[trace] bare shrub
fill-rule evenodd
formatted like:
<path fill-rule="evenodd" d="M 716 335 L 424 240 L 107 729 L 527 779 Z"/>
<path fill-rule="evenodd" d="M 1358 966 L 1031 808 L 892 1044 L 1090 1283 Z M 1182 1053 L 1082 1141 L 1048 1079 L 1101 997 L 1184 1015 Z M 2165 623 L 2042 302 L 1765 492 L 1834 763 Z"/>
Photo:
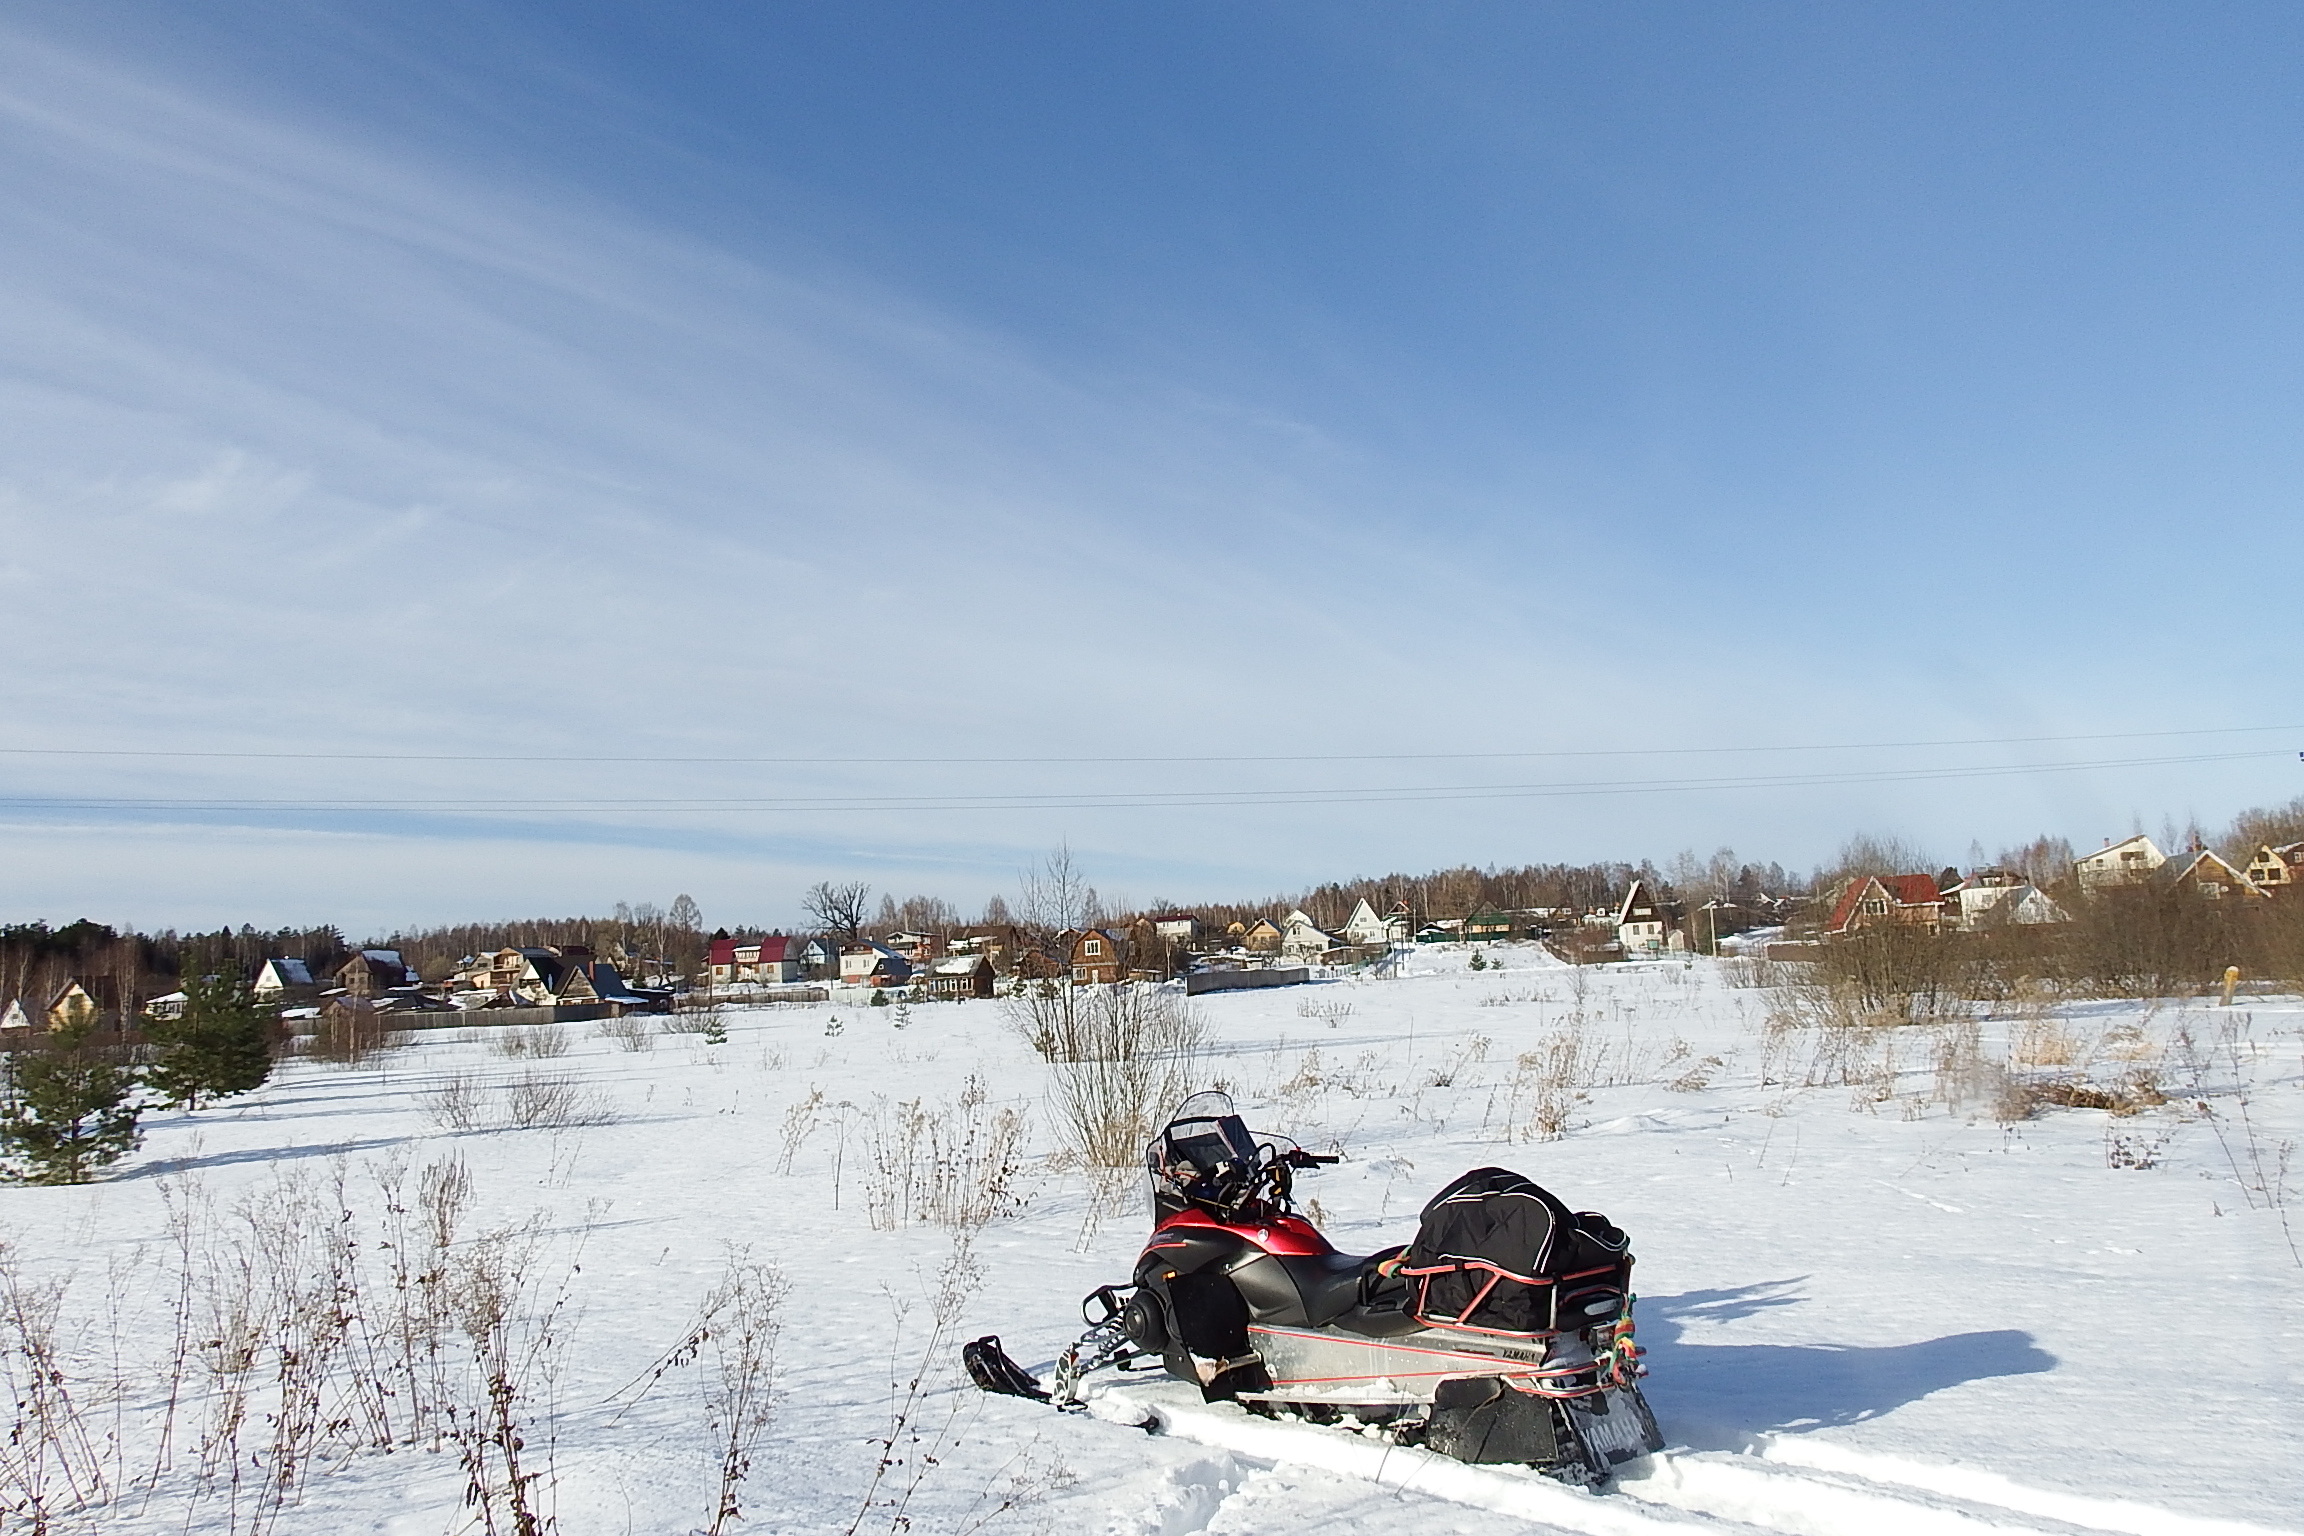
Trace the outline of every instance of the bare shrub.
<path fill-rule="evenodd" d="M 604 1092 L 586 1091 L 574 1075 L 527 1071 L 507 1085 L 505 1117 L 516 1128 L 567 1128 L 615 1124 L 618 1115 Z"/>
<path fill-rule="evenodd" d="M 1867 1024 L 1901 1024 L 1925 1022 L 1968 1013 L 1968 999 L 1975 994 L 1976 954 L 1961 935 L 1892 922 L 1870 927 L 1819 946 L 1806 985 L 1829 994 L 1831 1008 Z"/>
<path fill-rule="evenodd" d="M 496 1054 L 513 1058 L 555 1058 L 567 1055 L 573 1045 L 568 1031 L 558 1024 L 545 1024 L 499 1029 L 489 1034 L 489 1046 Z"/>
<path fill-rule="evenodd" d="M 303 1053 L 311 1058 L 345 1066 L 365 1065 L 381 1053 L 407 1045 L 409 1034 L 392 1026 L 390 1016 L 365 999 L 340 998 L 325 1006 L 316 1022 L 313 1033 L 303 1046 Z"/>
<path fill-rule="evenodd" d="M 1052 1065 L 1052 1097 L 1068 1151 L 1091 1170 L 1132 1167 L 1152 1134 L 1155 1120 L 1191 1091 L 1199 1053 L 1209 1036 L 1205 1022 L 1176 994 L 1150 986 L 1124 985 L 1094 987 L 1043 985 L 1006 1004 L 1011 1025 Z"/>
<path fill-rule="evenodd" d="M 450 1073 L 432 1087 L 419 1094 L 418 1101 L 427 1121 L 439 1129 L 457 1131 L 472 1131 L 483 1125 L 485 1084 L 476 1074 L 459 1071 Z"/>
<path fill-rule="evenodd" d="M 655 1032 L 648 1017 L 643 1015 L 620 1015 L 600 1019 L 595 1025 L 595 1034 L 612 1041 L 621 1049 L 630 1052 L 653 1051 L 655 1043 Z"/>
<path fill-rule="evenodd" d="M 1764 989 L 1782 984 L 1782 964 L 1760 956 L 1736 956 L 1720 960 L 1719 970 L 1723 983 L 1730 987 L 1746 989 Z"/>
<path fill-rule="evenodd" d="M 1322 1020 L 1332 1029 L 1337 1027 L 1354 1013 L 1354 1004 L 1347 999 L 1325 1000 L 1314 997 L 1307 997 L 1299 1000 L 1295 1011 L 1299 1017 Z"/>
<path fill-rule="evenodd" d="M 704 1035 L 726 1031 L 726 1009 L 716 1000 L 706 1000 L 677 1008 L 669 1014 L 660 1017 L 663 1032 L 667 1034 L 690 1035 Z"/>

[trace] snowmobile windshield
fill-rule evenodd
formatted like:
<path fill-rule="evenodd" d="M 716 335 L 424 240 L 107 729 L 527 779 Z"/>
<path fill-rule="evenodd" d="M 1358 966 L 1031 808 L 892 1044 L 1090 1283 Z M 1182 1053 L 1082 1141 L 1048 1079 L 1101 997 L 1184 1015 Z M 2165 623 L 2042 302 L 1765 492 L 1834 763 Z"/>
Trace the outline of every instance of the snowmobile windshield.
<path fill-rule="evenodd" d="M 1296 1146 L 1290 1139 L 1250 1131 L 1225 1093 L 1204 1091 L 1187 1098 L 1146 1152 L 1155 1214 L 1196 1203 L 1226 1213 L 1261 1194 L 1268 1172 L 1279 1157 Z"/>

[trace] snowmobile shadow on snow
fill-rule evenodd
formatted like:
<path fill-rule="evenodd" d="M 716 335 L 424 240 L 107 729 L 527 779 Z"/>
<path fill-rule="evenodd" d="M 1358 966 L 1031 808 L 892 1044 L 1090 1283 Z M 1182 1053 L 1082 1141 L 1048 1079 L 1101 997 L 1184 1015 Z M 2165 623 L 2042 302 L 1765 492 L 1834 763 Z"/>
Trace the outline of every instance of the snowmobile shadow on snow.
<path fill-rule="evenodd" d="M 1725 1322 L 1802 1302 L 1795 1279 L 1732 1288 L 1640 1296 L 1641 1340 L 1656 1371 L 1655 1410 L 1668 1437 L 1698 1450 L 1747 1450 L 1760 1432 L 1801 1432 L 1876 1418 L 1934 1392 L 1972 1381 L 2053 1370 L 2060 1363 L 2021 1329 L 1977 1331 L 1893 1346 L 1687 1343 L 1688 1323 Z"/>

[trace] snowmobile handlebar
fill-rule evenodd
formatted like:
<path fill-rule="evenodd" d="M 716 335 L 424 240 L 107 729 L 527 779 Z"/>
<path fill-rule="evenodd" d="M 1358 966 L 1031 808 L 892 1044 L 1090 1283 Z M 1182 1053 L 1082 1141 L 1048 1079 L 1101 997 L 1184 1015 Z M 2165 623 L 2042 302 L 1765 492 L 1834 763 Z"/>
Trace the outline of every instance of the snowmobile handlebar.
<path fill-rule="evenodd" d="M 1329 1155 L 1313 1154 L 1300 1149 L 1291 1149 L 1280 1159 L 1292 1167 L 1305 1168 L 1341 1163 L 1341 1154 Z"/>

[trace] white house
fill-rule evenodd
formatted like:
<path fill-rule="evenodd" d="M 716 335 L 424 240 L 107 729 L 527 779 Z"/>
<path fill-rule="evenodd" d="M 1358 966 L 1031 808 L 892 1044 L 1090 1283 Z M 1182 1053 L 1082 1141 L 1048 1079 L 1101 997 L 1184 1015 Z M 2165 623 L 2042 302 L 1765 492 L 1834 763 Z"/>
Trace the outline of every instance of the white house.
<path fill-rule="evenodd" d="M 2004 870 L 1988 869 L 1973 871 L 1966 880 L 1942 892 L 1944 925 L 1967 932 L 2007 925 L 2032 925 L 2070 921 L 2069 915 L 2048 896 L 2022 877 Z"/>
<path fill-rule="evenodd" d="M 1372 946 L 1390 942 L 1390 929 L 1366 898 L 1361 898 L 1339 932 L 1346 941 L 1356 946 Z"/>
<path fill-rule="evenodd" d="M 1320 929 L 1302 910 L 1292 910 L 1281 922 L 1282 935 L 1279 948 L 1282 955 L 1299 956 L 1316 955 L 1338 947 L 1338 938 Z"/>
<path fill-rule="evenodd" d="M 2075 860 L 2076 874 L 2083 891 L 2091 891 L 2104 887 L 2142 883 L 2167 862 L 2167 856 L 2146 836 L 2140 833 L 2115 843 L 2109 843 L 2096 853 Z"/>
<path fill-rule="evenodd" d="M 291 999 L 308 998 L 317 994 L 319 987 L 304 959 L 283 957 L 267 960 L 259 970 L 251 987 L 251 995 L 260 1002 L 275 1003 Z"/>

